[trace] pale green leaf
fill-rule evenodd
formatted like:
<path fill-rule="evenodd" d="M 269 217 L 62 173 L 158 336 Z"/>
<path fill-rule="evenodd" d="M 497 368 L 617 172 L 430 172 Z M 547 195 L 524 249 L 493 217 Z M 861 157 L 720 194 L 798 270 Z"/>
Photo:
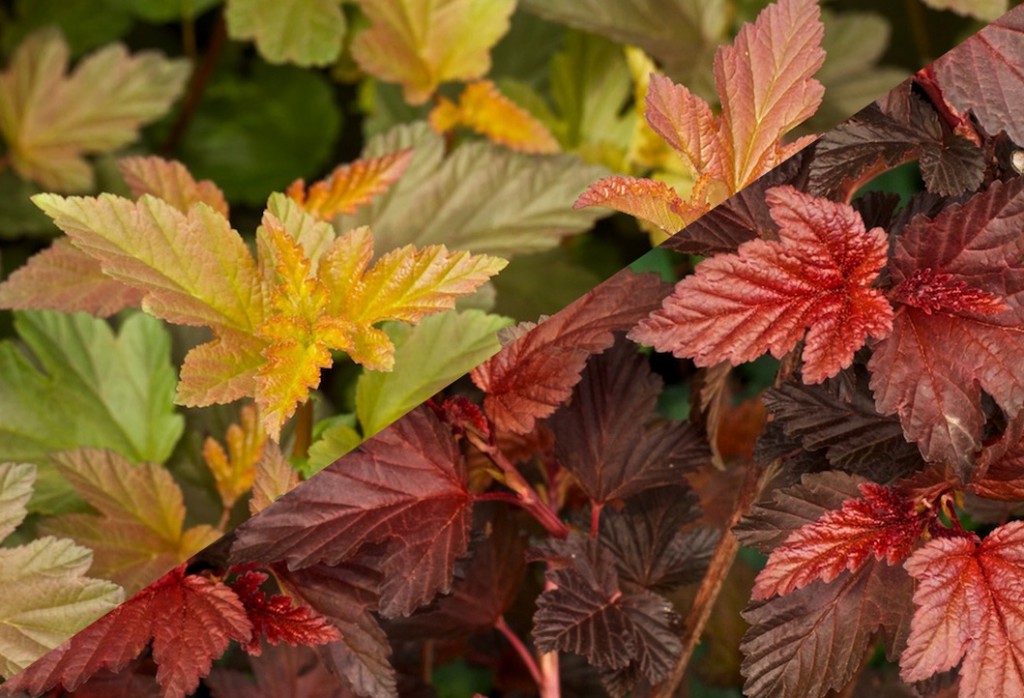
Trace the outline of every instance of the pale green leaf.
<path fill-rule="evenodd" d="M 408 244 L 444 244 L 449 248 L 506 257 L 553 248 L 564 237 L 584 231 L 605 213 L 594 209 L 573 210 L 572 204 L 590 183 L 609 173 L 605 168 L 587 165 L 573 155 L 534 155 L 519 153 L 485 142 L 469 143 L 458 148 L 445 159 L 443 140 L 424 123 L 399 126 L 369 142 L 362 157 L 372 157 L 410 147 L 415 148 L 411 163 L 402 178 L 370 205 L 355 214 L 336 217 L 334 226 L 341 231 L 368 224 L 373 231 L 377 250 L 389 250 Z"/>
<path fill-rule="evenodd" d="M 356 412 L 365 435 L 372 436 L 500 350 L 496 331 L 511 324 L 511 319 L 472 310 L 463 312 L 450 312 L 426 318 L 414 327 L 401 323 L 387 323 L 383 328 L 396 346 L 395 369 L 390 373 L 366 371 L 356 382 Z"/>
<path fill-rule="evenodd" d="M 950 10 L 961 15 L 970 16 L 985 21 L 992 21 L 997 19 L 1008 11 L 1008 0 L 924 0 L 926 5 L 938 10 Z"/>
<path fill-rule="evenodd" d="M 340 54 L 346 26 L 339 0 L 229 0 L 226 11 L 226 18 L 229 35 L 235 39 L 253 39 L 262 58 L 271 63 L 292 63 L 302 66 L 324 66 L 333 63 Z"/>
<path fill-rule="evenodd" d="M 362 436 L 356 431 L 353 425 L 355 421 L 353 415 L 345 415 L 323 430 L 321 437 L 310 446 L 308 459 L 300 469 L 304 477 L 308 478 L 315 474 L 359 445 L 363 440 Z"/>
<path fill-rule="evenodd" d="M 0 342 L 0 460 L 31 462 L 41 466 L 32 510 L 57 511 L 75 502 L 66 483 L 54 473 L 47 457 L 54 451 L 85 446 L 113 449 L 135 462 L 163 462 L 169 457 L 183 430 L 184 420 L 174 412 L 173 404 L 176 376 L 170 361 L 170 338 L 160 322 L 139 313 L 128 318 L 116 335 L 105 322 L 83 314 L 67 315 L 51 312 L 28 312 L 15 315 L 15 326 L 31 355 L 12 341 Z"/>
<path fill-rule="evenodd" d="M 24 463 L 0 463 L 0 544 L 6 538 L 20 525 L 27 513 L 26 505 L 31 496 L 36 476 L 36 469 L 33 465 Z M 0 568 L 0 576 L 4 573 Z"/>

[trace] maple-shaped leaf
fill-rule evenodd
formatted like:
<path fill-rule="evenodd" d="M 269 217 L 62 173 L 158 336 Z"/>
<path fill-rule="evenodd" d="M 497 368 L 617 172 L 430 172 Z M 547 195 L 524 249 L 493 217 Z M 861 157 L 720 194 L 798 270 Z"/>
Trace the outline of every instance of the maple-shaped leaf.
<path fill-rule="evenodd" d="M 358 5 L 370 21 L 370 27 L 357 35 L 352 41 L 352 55 L 363 70 L 381 80 L 400 83 L 406 101 L 413 105 L 425 103 L 442 81 L 467 80 L 480 77 L 490 69 L 489 50 L 508 29 L 510 17 L 515 5 L 514 0 L 433 0 L 425 5 L 418 5 L 410 0 L 358 0 Z"/>
<path fill-rule="evenodd" d="M 342 677 L 356 695 L 386 698 L 397 698 L 397 680 L 396 673 L 390 662 L 391 648 L 386 635 L 373 614 L 377 610 L 381 580 L 380 572 L 360 565 L 347 563 L 333 566 L 317 565 L 294 571 L 278 569 L 276 574 L 290 594 L 298 598 L 328 619 L 340 632 L 341 638 L 331 643 L 317 647 L 319 655 L 332 672 Z"/>
<path fill-rule="evenodd" d="M 625 593 L 619 587 L 617 574 L 610 555 L 591 540 L 584 540 L 577 534 L 566 540 L 552 544 L 551 551 L 563 566 L 548 569 L 547 579 L 554 585 L 538 598 L 533 633 L 535 643 L 542 652 L 565 651 L 585 656 L 590 664 L 606 670 L 623 669 L 633 664 L 653 684 L 667 676 L 682 647 L 673 627 L 677 619 L 669 602 L 660 596 L 642 589 Z"/>
<path fill-rule="evenodd" d="M 314 646 L 338 640 L 340 635 L 337 629 L 307 606 L 295 606 L 288 595 L 275 594 L 268 597 L 260 588 L 269 577 L 263 572 L 250 570 L 239 574 L 230 586 L 244 607 L 253 629 L 252 638 L 242 646 L 251 656 L 258 656 L 262 651 L 261 639 L 265 638 L 272 646 L 284 642 L 289 644 Z"/>
<path fill-rule="evenodd" d="M 7 155 L 18 175 L 51 189 L 70 192 L 89 190 L 93 185 L 93 172 L 83 155 L 113 150 L 137 139 L 139 127 L 162 116 L 183 90 L 189 70 L 186 61 L 168 60 L 154 52 L 141 52 L 132 58 L 120 43 L 106 47 L 83 59 L 72 73 L 67 74 L 70 49 L 60 32 L 51 28 L 34 33 L 18 46 L 5 72 L 0 73 L 0 131 L 7 145 Z"/>
<path fill-rule="evenodd" d="M 298 474 L 281 451 L 279 446 L 272 442 L 267 442 L 264 447 L 262 456 L 255 469 L 255 475 L 252 485 L 252 496 L 249 501 L 249 509 L 252 516 L 261 511 L 299 484 Z"/>
<path fill-rule="evenodd" d="M 826 58 L 821 43 L 824 32 L 818 4 L 812 0 L 779 0 L 763 10 L 754 23 L 743 26 L 732 45 L 718 48 L 714 63 L 715 84 L 723 109 L 716 117 L 707 102 L 686 88 L 661 75 L 652 74 L 646 98 L 646 121 L 682 158 L 698 182 L 689 200 L 675 199 L 662 186 L 642 180 L 612 188 L 607 180 L 596 183 L 580 200 L 580 205 L 605 205 L 628 213 L 643 212 L 646 205 L 661 213 L 658 219 L 649 219 L 671 234 L 714 206 L 751 183 L 809 143 L 808 137 L 786 146 L 780 141 L 789 131 L 814 114 L 823 99 L 824 87 L 813 77 Z M 644 204 L 650 193 L 654 193 L 651 204 Z"/>
<path fill-rule="evenodd" d="M 657 403 L 662 387 L 662 379 L 651 371 L 646 357 L 639 354 L 635 345 L 620 337 L 615 347 L 602 355 L 591 358 L 572 394 L 570 404 L 557 412 L 548 422 L 555 435 L 555 455 L 561 465 L 574 474 L 591 501 L 599 506 L 616 499 L 625 499 L 651 488 L 685 484 L 685 473 L 710 460 L 710 449 L 702 434 L 691 424 L 673 424 L 649 425 L 655 416 Z"/>
<path fill-rule="evenodd" d="M 1004 130 L 1017 144 L 1024 143 L 1024 120 L 1016 106 L 1024 90 L 1018 46 L 1021 35 L 1024 31 L 1024 10 L 1018 7 L 1005 14 L 965 41 L 957 50 L 939 58 L 931 67 L 941 87 L 943 98 L 963 112 L 971 111 L 989 134 L 995 135 Z"/>
<path fill-rule="evenodd" d="M 0 547 L 0 677 L 9 677 L 21 670 L 124 599 L 122 590 L 112 583 L 84 576 L 92 564 L 92 552 L 69 541 L 46 536 L 38 538 L 25 545 Z M 37 475 L 36 468 L 30 464 L 0 463 L 0 543 L 21 524 L 28 512 L 27 507 Z"/>
<path fill-rule="evenodd" d="M 1024 522 L 1012 522 L 994 530 L 979 543 L 976 537 L 941 538 L 931 541 L 915 553 L 905 564 L 906 569 L 917 582 L 913 600 L 916 607 L 906 648 L 900 658 L 901 676 L 907 682 L 922 680 L 960 664 L 960 698 L 1008 698 L 1024 693 L 1024 597 L 1019 579 L 1024 572 Z"/>
<path fill-rule="evenodd" d="M 982 407 L 982 390 L 992 397 L 1008 418 L 1013 419 L 1024 407 L 1024 383 L 1012 357 L 1024 350 L 1024 240 L 1017 234 L 1023 217 L 1024 182 L 1019 178 L 1004 184 L 998 181 L 962 205 L 952 204 L 932 219 L 920 216 L 910 221 L 897 241 L 890 269 L 894 289 L 888 294 L 897 308 L 891 335 L 876 345 L 868 365 L 878 410 L 884 414 L 898 414 L 907 440 L 916 442 L 926 460 L 953 462 L 962 476 L 970 469 L 980 445 L 985 416 Z"/>
<path fill-rule="evenodd" d="M 744 657 L 741 671 L 746 678 L 744 695 L 754 698 L 820 698 L 847 685 L 859 669 L 880 631 L 885 641 L 888 656 L 893 659 L 903 643 L 909 626 L 909 601 L 913 587 L 912 580 L 901 567 L 872 560 L 855 573 L 845 572 L 830 583 L 817 582 L 784 596 L 755 604 L 742 614 L 751 625 L 739 647 Z"/>
<path fill-rule="evenodd" d="M 665 182 L 651 179 L 620 176 L 610 176 L 602 179 L 590 186 L 574 203 L 574 208 L 584 208 L 592 206 L 608 207 L 655 224 L 665 232 L 674 233 L 698 218 L 708 210 L 708 206 L 693 206 L 688 204 L 671 185 Z"/>
<path fill-rule="evenodd" d="M 660 303 L 668 287 L 655 276 L 625 270 L 595 288 L 561 311 L 507 345 L 502 351 L 472 371 L 471 378 L 487 394 L 484 404 L 489 417 L 502 429 L 521 435 L 531 431 L 536 420 L 550 416 L 557 407 L 569 398 L 589 357 L 605 350 L 614 343 L 614 333 L 631 327 Z"/>
<path fill-rule="evenodd" d="M 684 533 L 683 526 L 691 522 L 700 514 L 692 493 L 680 487 L 662 487 L 627 500 L 623 511 L 608 510 L 602 515 L 600 538 L 602 546 L 614 557 L 620 581 L 660 593 L 667 593 L 685 584 L 700 581 L 717 541 L 717 534 L 711 529 L 698 529 Z"/>
<path fill-rule="evenodd" d="M 472 498 L 466 483 L 466 467 L 449 431 L 427 408 L 420 407 L 320 472 L 315 479 L 280 498 L 273 506 L 239 527 L 231 555 L 239 561 L 286 562 L 291 569 L 300 569 L 321 562 L 331 564 L 358 559 L 365 546 L 382 546 L 386 553 L 380 563 L 385 575 L 381 592 L 381 611 L 385 616 L 407 615 L 451 586 L 454 561 L 468 549 Z M 413 568 L 418 572 L 411 576 L 406 573 Z"/>
<path fill-rule="evenodd" d="M 186 214 L 193 204 L 204 203 L 226 217 L 230 213 L 223 193 L 215 183 L 209 180 L 196 180 L 182 163 L 153 156 L 120 158 L 117 162 L 118 169 L 136 198 L 148 194 L 161 199 Z"/>
<path fill-rule="evenodd" d="M 408 166 L 413 154 L 411 148 L 385 154 L 375 158 L 363 159 L 337 167 L 329 176 L 307 188 L 303 180 L 297 180 L 288 187 L 286 194 L 297 202 L 307 211 L 324 220 L 329 220 L 340 213 L 351 214 L 385 191 L 400 178 Z"/>
<path fill-rule="evenodd" d="M 829 512 L 815 522 L 802 527 L 787 537 L 783 544 L 772 552 L 765 567 L 757 577 L 752 596 L 753 600 L 762 600 L 778 594 L 783 595 L 819 579 L 829 583 L 845 570 L 855 572 L 871 557 L 893 565 L 907 557 L 935 516 L 928 508 L 920 512 L 914 498 L 905 489 L 866 483 L 859 486 L 861 497 L 845 501 L 840 509 Z"/>
<path fill-rule="evenodd" d="M 779 226 L 779 241 L 751 240 L 740 245 L 736 254 L 719 255 L 699 263 L 696 274 L 683 279 L 661 308 L 631 331 L 630 338 L 681 357 L 691 357 L 699 367 L 728 360 L 734 365 L 754 359 L 769 350 L 778 359 L 795 347 L 806 331 L 803 377 L 808 384 L 820 382 L 852 364 L 853 356 L 869 336 L 884 337 L 892 327 L 892 310 L 882 293 L 871 286 L 886 262 L 887 241 L 885 232 L 877 227 L 868 231 L 858 213 L 849 206 L 804 194 L 787 185 L 769 190 L 765 196 L 773 218 Z"/>
<path fill-rule="evenodd" d="M 153 583 L 0 687 L 0 692 L 9 695 L 17 691 L 39 694 L 58 687 L 71 692 L 100 670 L 118 671 L 126 666 L 152 642 L 153 658 L 158 667 L 156 677 L 162 689 L 162 698 L 184 698 L 197 688 L 200 679 L 209 672 L 213 659 L 220 657 L 232 640 L 247 642 L 252 636 L 252 627 L 238 598 L 228 586 L 203 576 L 186 574 L 184 564 Z"/>
<path fill-rule="evenodd" d="M 113 451 L 90 449 L 61 452 L 51 456 L 59 472 L 85 501 L 100 514 L 67 514 L 42 521 L 40 531 L 70 538 L 94 551 L 93 573 L 114 580 L 133 593 L 219 538 L 222 533 L 206 524 L 184 529 L 185 508 L 182 492 L 167 469 L 151 463 L 133 464 Z"/>
<path fill-rule="evenodd" d="M 207 437 L 203 444 L 202 451 L 203 458 L 213 477 L 224 508 L 230 511 L 237 499 L 252 489 L 258 464 L 263 462 L 267 443 L 267 436 L 263 429 L 255 408 L 251 405 L 245 405 L 240 412 L 239 423 L 234 423 L 229 426 L 225 435 L 227 450 L 211 437 Z"/>
<path fill-rule="evenodd" d="M 558 142 L 543 123 L 539 121 L 529 112 L 502 94 L 494 83 L 488 80 L 478 80 L 467 85 L 456 103 L 442 96 L 429 114 L 429 122 L 436 132 L 445 133 L 462 126 L 470 129 L 485 136 L 492 141 L 518 151 L 530 153 L 553 153 L 559 150 Z"/>

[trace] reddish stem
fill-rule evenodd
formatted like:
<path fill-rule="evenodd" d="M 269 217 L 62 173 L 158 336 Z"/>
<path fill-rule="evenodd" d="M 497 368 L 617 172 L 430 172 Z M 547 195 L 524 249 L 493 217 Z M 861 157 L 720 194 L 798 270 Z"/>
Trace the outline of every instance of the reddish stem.
<path fill-rule="evenodd" d="M 591 517 L 590 530 L 589 534 L 591 539 L 597 539 L 599 534 L 600 518 L 604 505 L 604 503 L 592 503 L 591 510 Z"/>
<path fill-rule="evenodd" d="M 541 698 L 560 698 L 560 677 L 559 656 L 557 652 L 544 653 L 540 657 L 540 668 L 542 677 L 542 681 L 540 685 L 540 694 Z M 544 591 L 547 591 L 558 588 L 556 584 L 549 579 L 545 579 Z"/>
<path fill-rule="evenodd" d="M 544 679 L 540 668 L 534 656 L 522 641 L 508 625 L 502 615 L 495 624 L 495 628 L 503 634 L 519 655 L 540 690 L 543 691 Z"/>
<path fill-rule="evenodd" d="M 224 15 L 222 11 L 218 15 L 211 39 L 201 63 L 193 71 L 182 106 L 160 150 L 165 155 L 169 155 L 175 151 L 197 110 L 206 87 L 213 73 L 220 55 L 226 42 L 227 36 Z"/>

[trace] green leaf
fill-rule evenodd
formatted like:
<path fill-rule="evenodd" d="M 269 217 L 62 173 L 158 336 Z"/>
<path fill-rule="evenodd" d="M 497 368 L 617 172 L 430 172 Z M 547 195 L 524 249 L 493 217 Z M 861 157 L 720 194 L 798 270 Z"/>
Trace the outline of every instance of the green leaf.
<path fill-rule="evenodd" d="M 334 101 L 332 86 L 322 74 L 289 66 L 273 66 L 257 63 L 250 77 L 243 80 L 229 72 L 214 80 L 204 97 L 178 151 L 179 157 L 197 179 L 211 179 L 219 184 L 230 201 L 262 207 L 271 191 L 280 191 L 297 178 L 313 179 L 328 163 L 342 124 L 341 113 Z"/>
<path fill-rule="evenodd" d="M 354 415 L 342 415 L 332 424 L 322 431 L 321 438 L 310 446 L 308 460 L 297 468 L 306 480 L 363 442 L 363 437 L 354 429 L 355 420 Z"/>
<path fill-rule="evenodd" d="M 183 432 L 184 420 L 174 412 L 173 399 L 177 376 L 170 362 L 170 337 L 159 321 L 139 313 L 130 317 L 116 335 L 105 322 L 83 314 L 68 315 L 52 312 L 16 313 L 15 326 L 31 355 L 11 341 L 0 342 L 0 460 L 26 461 L 41 466 L 31 510 L 52 513 L 72 509 L 77 501 L 67 484 L 54 471 L 47 458 L 52 451 L 88 446 L 113 449 L 134 462 L 165 462 Z"/>
<path fill-rule="evenodd" d="M 233 39 L 253 39 L 261 56 L 271 63 L 292 63 L 302 66 L 325 66 L 335 62 L 341 51 L 346 23 L 338 0 L 230 0 L 226 10 L 228 33 Z"/>
<path fill-rule="evenodd" d="M 424 123 L 399 126 L 369 142 L 362 157 L 373 157 L 412 146 L 416 151 L 402 179 L 372 204 L 349 216 L 342 215 L 334 220 L 339 231 L 366 224 L 372 228 L 378 249 L 387 250 L 407 244 L 445 244 L 450 248 L 507 257 L 554 248 L 563 237 L 587 230 L 603 212 L 571 209 L 576 197 L 592 182 L 608 173 L 604 168 L 588 165 L 571 155 L 532 155 L 514 152 L 484 141 L 465 144 L 445 159 L 443 140 Z"/>
<path fill-rule="evenodd" d="M 106 4 L 129 12 L 139 19 L 152 23 L 163 23 L 196 17 L 222 2 L 222 0 L 102 0 Z M 90 4 L 96 4 L 93 0 Z"/>
<path fill-rule="evenodd" d="M 23 546 L 0 549 L 0 677 L 8 678 L 123 601 L 123 591 L 113 583 L 84 577 L 92 562 L 92 552 L 67 540 L 45 537 Z M 24 504 L 31 494 L 36 468 L 29 464 L 0 463 L 0 542 L 18 524 L 25 514 Z"/>
<path fill-rule="evenodd" d="M 388 323 L 383 328 L 396 346 L 394 371 L 387 373 L 366 371 L 358 380 L 356 390 L 356 412 L 366 437 L 372 436 L 501 349 L 496 334 L 498 330 L 511 324 L 512 319 L 470 310 L 462 312 L 450 312 L 426 318 L 415 327 L 400 323 Z"/>

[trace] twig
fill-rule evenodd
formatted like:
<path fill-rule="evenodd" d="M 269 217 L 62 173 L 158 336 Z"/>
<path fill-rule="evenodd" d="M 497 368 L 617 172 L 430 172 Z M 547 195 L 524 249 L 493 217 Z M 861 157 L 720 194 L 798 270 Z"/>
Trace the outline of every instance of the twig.
<path fill-rule="evenodd" d="M 521 658 L 538 687 L 542 692 L 544 687 L 544 679 L 540 668 L 536 660 L 533 655 L 523 642 L 508 625 L 505 620 L 504 616 L 500 616 L 495 624 L 495 628 L 502 633 L 516 651 Z"/>
<path fill-rule="evenodd" d="M 164 142 L 160 148 L 161 153 L 168 155 L 174 152 L 179 144 L 198 108 L 204 91 L 213 73 L 220 55 L 226 42 L 227 35 L 223 10 L 218 15 L 209 44 L 200 65 L 196 67 L 192 74 L 182 106 Z"/>
<path fill-rule="evenodd" d="M 294 440 L 291 455 L 295 458 L 306 458 L 312 441 L 313 421 L 313 405 L 312 400 L 307 400 L 298 406 L 296 413 Z"/>

